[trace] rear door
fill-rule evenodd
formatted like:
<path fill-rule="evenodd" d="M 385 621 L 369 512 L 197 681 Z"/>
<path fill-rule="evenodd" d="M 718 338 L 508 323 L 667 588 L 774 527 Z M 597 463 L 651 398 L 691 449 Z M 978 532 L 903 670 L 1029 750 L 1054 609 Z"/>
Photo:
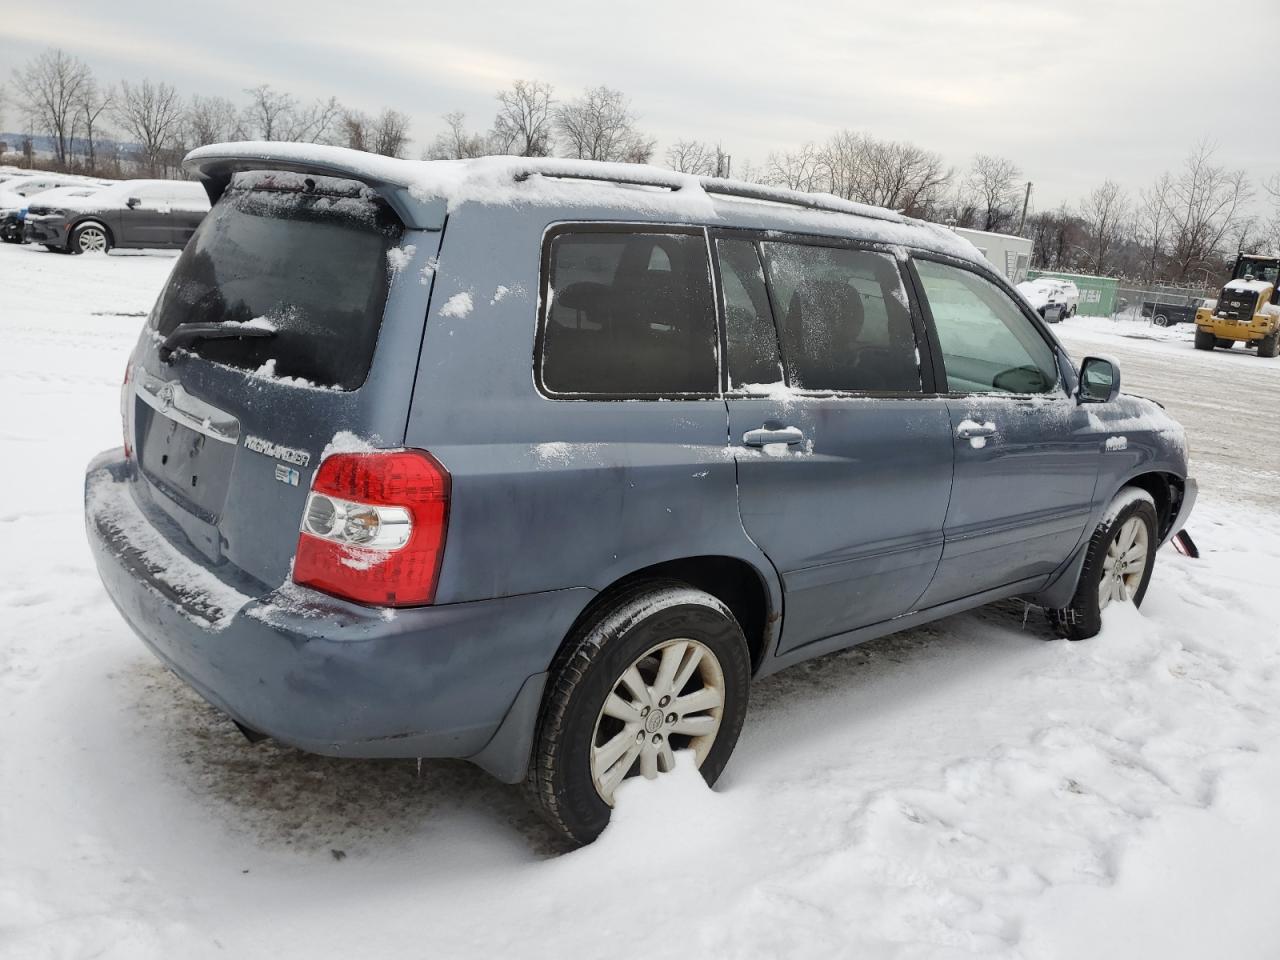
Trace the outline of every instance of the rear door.
<path fill-rule="evenodd" d="M 927 587 L 941 557 L 943 524 L 953 473 L 947 402 L 933 393 L 928 371 L 921 368 L 922 323 L 912 311 L 895 257 L 887 252 L 813 240 L 783 241 L 725 231 L 714 238 L 724 322 L 730 438 L 738 464 L 740 514 L 746 531 L 778 568 L 785 590 L 785 616 L 779 652 L 908 612 Z"/>
<path fill-rule="evenodd" d="M 967 266 L 916 257 L 913 264 L 935 340 L 939 382 L 945 384 L 955 455 L 955 477 L 946 518 L 946 543 L 938 573 L 920 605 L 929 606 L 1050 575 L 1077 545 L 1090 513 L 1104 443 L 1092 417 L 1064 389 L 1054 346 L 1034 321 L 1002 287 Z"/>
<path fill-rule="evenodd" d="M 184 247 L 209 211 L 209 204 L 200 184 L 175 182 L 169 187 L 170 219 L 170 242 L 177 247 Z"/>
<path fill-rule="evenodd" d="M 249 172 L 237 175 L 176 263 L 133 358 L 126 435 L 135 449 L 137 498 L 166 515 L 207 559 L 274 587 L 288 578 L 307 489 L 326 447 L 333 442 L 395 447 L 402 443 L 429 291 L 420 281 L 424 267 L 439 249 L 439 232 L 405 231 L 386 205 L 360 183 L 324 177 Z M 181 341 L 188 324 L 219 324 L 239 338 Z"/>

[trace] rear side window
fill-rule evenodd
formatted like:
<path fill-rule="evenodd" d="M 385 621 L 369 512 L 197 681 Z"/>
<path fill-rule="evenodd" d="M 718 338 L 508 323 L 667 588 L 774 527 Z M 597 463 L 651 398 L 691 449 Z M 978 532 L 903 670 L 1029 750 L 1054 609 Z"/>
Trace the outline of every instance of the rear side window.
<path fill-rule="evenodd" d="M 703 234 L 629 229 L 566 231 L 553 234 L 546 256 L 546 307 L 537 363 L 542 387 L 552 394 L 646 397 L 714 394 L 718 392 L 717 336 L 706 243 Z"/>
<path fill-rule="evenodd" d="M 358 388 L 367 376 L 379 332 L 388 289 L 387 251 L 398 242 L 403 228 L 381 200 L 360 182 L 331 178 L 259 173 L 238 175 L 200 225 L 178 261 L 155 309 L 156 330 L 163 338 L 186 323 L 267 323 L 277 332 L 270 338 L 203 340 L 187 348 L 205 359 L 245 369 L 267 368 L 275 374 L 348 390 Z"/>
<path fill-rule="evenodd" d="M 934 261 L 918 260 L 914 261 L 929 304 L 942 353 L 949 392 L 999 392 L 1025 394 L 1047 393 L 1053 390 L 1059 381 L 1053 351 L 1008 294 L 978 274 Z"/>
<path fill-rule="evenodd" d="M 905 289 L 894 257 L 872 251 L 764 241 L 761 246 L 781 335 L 789 383 L 800 389 L 881 392 L 921 392 L 922 386 L 916 341 Z"/>

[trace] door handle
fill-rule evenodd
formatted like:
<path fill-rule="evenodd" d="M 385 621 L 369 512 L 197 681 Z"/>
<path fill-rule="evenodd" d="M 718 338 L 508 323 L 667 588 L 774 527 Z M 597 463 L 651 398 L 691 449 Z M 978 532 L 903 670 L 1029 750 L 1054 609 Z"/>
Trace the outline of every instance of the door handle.
<path fill-rule="evenodd" d="M 759 428 L 747 431 L 743 436 L 743 444 L 752 447 L 761 447 L 772 444 L 779 444 L 794 445 L 803 443 L 805 439 L 803 432 L 798 427 L 790 426 L 771 428 L 763 426 Z"/>
<path fill-rule="evenodd" d="M 986 438 L 995 435 L 996 429 L 992 422 L 980 423 L 970 420 L 966 420 L 957 425 L 956 436 L 960 439 Z"/>

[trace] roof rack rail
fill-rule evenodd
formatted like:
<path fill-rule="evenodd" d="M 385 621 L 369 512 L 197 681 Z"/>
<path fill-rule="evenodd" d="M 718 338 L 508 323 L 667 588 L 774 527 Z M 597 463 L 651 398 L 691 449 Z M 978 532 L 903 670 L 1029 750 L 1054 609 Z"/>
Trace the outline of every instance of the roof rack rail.
<path fill-rule="evenodd" d="M 893 211 L 840 198 L 830 194 L 812 193 L 716 178 L 700 178 L 701 187 L 706 193 L 789 205 L 821 211 L 842 213 L 897 223 L 905 222 L 906 217 Z"/>
<path fill-rule="evenodd" d="M 624 175 L 615 171 L 597 173 L 566 167 L 558 168 L 553 164 L 540 163 L 515 173 L 515 182 L 523 182 L 536 175 L 557 179 L 645 186 L 678 191 L 694 179 L 706 194 L 782 204 L 826 212 L 842 213 L 896 223 L 906 222 L 906 217 L 894 211 L 840 198 L 830 194 L 812 193 L 712 177 L 696 177 L 673 173 L 668 176 L 661 171 L 639 168 L 634 175 L 628 172 Z"/>

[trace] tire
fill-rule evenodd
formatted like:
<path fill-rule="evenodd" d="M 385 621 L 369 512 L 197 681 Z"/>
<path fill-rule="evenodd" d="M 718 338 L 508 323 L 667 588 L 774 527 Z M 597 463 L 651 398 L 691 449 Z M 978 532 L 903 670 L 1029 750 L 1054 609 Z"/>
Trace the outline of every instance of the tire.
<path fill-rule="evenodd" d="M 1280 355 L 1280 331 L 1274 331 L 1257 342 L 1257 351 L 1259 357 L 1270 358 L 1274 358 Z"/>
<path fill-rule="evenodd" d="M 653 580 L 630 586 L 605 603 L 569 637 L 554 661 L 542 705 L 525 789 L 531 801 L 553 828 L 574 845 L 594 841 L 611 819 L 612 785 L 639 772 L 651 778 L 669 770 L 674 749 L 692 748 L 706 783 L 713 785 L 723 770 L 736 743 L 746 714 L 751 666 L 745 636 L 731 611 L 715 597 L 675 581 Z M 710 735 L 683 735 L 684 718 L 665 709 L 699 691 L 707 706 L 687 707 L 689 722 Z M 665 700 L 658 693 L 675 688 L 661 684 L 663 665 L 678 677 L 692 668 L 685 683 Z M 642 682 L 640 694 L 623 682 L 625 673 Z M 722 694 L 720 707 L 712 706 L 717 677 Z M 625 747 L 613 764 L 607 759 Z M 697 650 L 696 668 L 688 666 Z"/>
<path fill-rule="evenodd" d="M 1153 324 L 1158 327 L 1166 327 L 1169 325 L 1167 316 L 1158 313 L 1153 319 Z"/>
<path fill-rule="evenodd" d="M 1077 306 L 1073 305 L 1070 309 L 1067 315 L 1068 318 L 1076 316 L 1077 312 Z"/>
<path fill-rule="evenodd" d="M 1194 340 L 1194 348 L 1200 350 L 1213 350 L 1217 341 L 1211 332 L 1201 330 L 1197 329 Z"/>
<path fill-rule="evenodd" d="M 1222 338 L 1215 338 L 1215 347 L 1226 349 L 1232 349 L 1236 341 Z"/>
<path fill-rule="evenodd" d="M 1141 605 L 1151 577 L 1158 540 L 1158 520 L 1155 503 L 1150 494 L 1137 488 L 1127 487 L 1122 489 L 1105 513 L 1089 541 L 1075 594 L 1067 607 L 1049 612 L 1051 621 L 1058 635 L 1074 641 L 1091 638 L 1101 630 L 1101 611 L 1119 594 L 1120 600 L 1131 599 L 1137 607 Z M 1111 579 L 1116 560 L 1117 542 L 1135 530 L 1134 523 L 1142 527 L 1129 550 L 1145 545 L 1140 570 L 1136 565 L 1137 558 L 1130 555 L 1117 580 Z"/>
<path fill-rule="evenodd" d="M 68 251 L 77 255 L 89 252 L 102 253 L 107 253 L 111 247 L 110 237 L 105 228 L 95 223 L 87 223 L 79 226 L 72 232 L 68 246 Z"/>

